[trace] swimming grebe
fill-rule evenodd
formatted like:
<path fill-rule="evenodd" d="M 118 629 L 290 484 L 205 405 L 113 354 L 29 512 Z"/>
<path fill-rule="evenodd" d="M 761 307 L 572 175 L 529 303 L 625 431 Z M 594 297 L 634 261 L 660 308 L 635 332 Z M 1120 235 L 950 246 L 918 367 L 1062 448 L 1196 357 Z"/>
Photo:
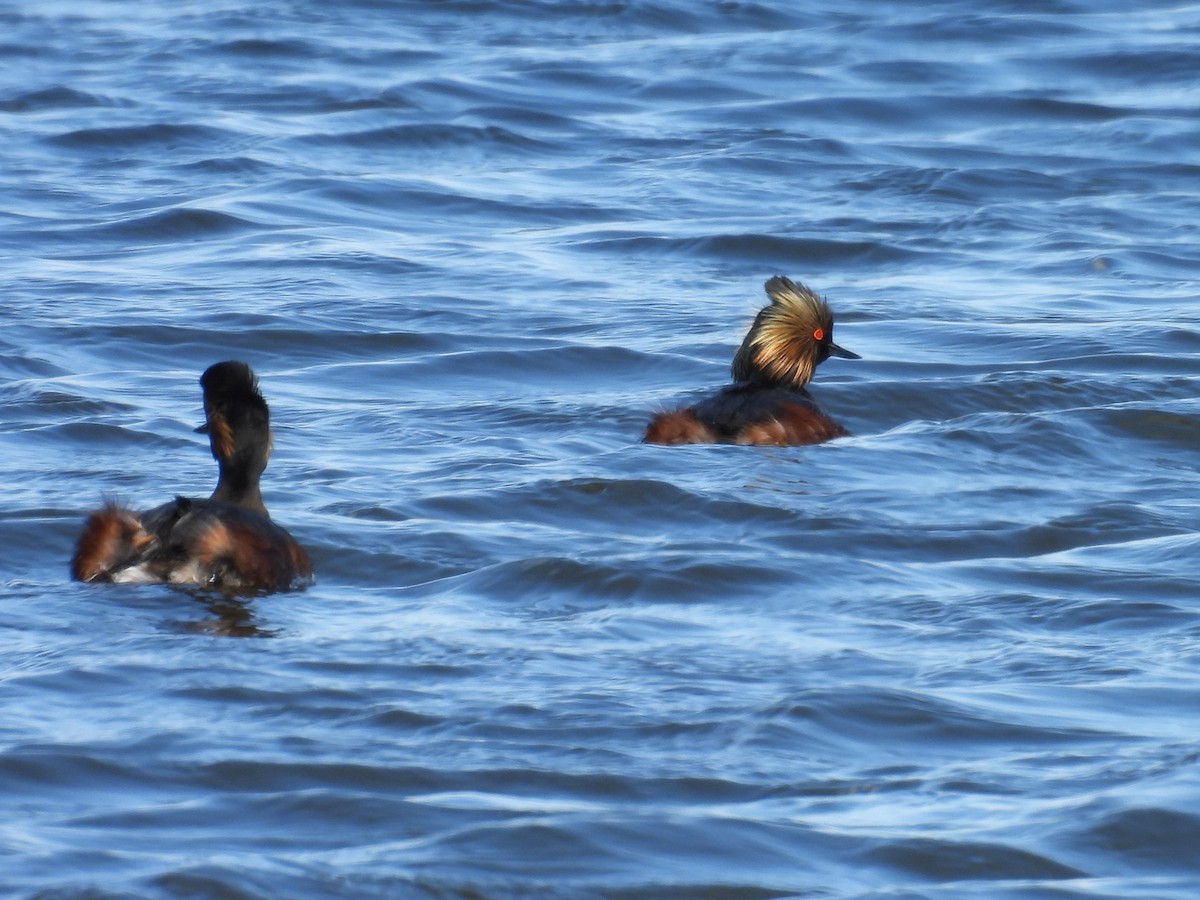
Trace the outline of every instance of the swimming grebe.
<path fill-rule="evenodd" d="M 180 498 L 138 515 L 111 502 L 89 515 L 71 563 L 72 578 L 87 582 L 191 584 L 227 592 L 244 591 L 256 592 L 295 589 L 312 582 L 312 566 L 306 553 L 286 530 L 272 522 L 262 500 L 258 483 L 272 449 L 269 410 L 249 365 L 231 360 L 210 366 L 201 377 L 206 424 L 195 430 L 207 434 L 220 471 L 216 488 L 209 499 Z"/>
<path fill-rule="evenodd" d="M 757 316 L 734 358 L 731 369 L 734 383 L 692 406 L 656 414 L 645 431 L 644 442 L 656 444 L 720 443 L 779 446 L 817 444 L 847 434 L 846 430 L 823 413 L 805 389 L 817 366 L 831 355 L 849 359 L 862 358 L 832 342 L 833 316 L 828 304 L 809 289 L 780 275 L 768 280 L 764 287 L 771 301 Z"/>

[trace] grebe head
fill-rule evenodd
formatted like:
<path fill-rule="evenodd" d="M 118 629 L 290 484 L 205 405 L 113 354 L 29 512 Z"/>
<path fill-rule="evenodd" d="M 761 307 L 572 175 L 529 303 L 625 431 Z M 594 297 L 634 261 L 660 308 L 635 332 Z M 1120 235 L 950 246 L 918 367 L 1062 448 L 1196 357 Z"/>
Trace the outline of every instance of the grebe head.
<path fill-rule="evenodd" d="M 204 396 L 205 424 L 196 430 L 208 435 L 212 453 L 219 465 L 219 480 L 211 499 L 241 506 L 266 515 L 259 488 L 260 477 L 267 464 L 272 444 L 268 407 L 258 388 L 256 377 L 248 364 L 238 361 L 227 361 L 212 365 L 201 375 L 200 382 Z"/>
<path fill-rule="evenodd" d="M 795 283 L 783 276 L 773 276 L 764 286 L 772 303 L 760 311 L 735 356 L 732 366 L 732 377 L 739 382 L 754 382 L 801 389 L 811 380 L 816 367 L 831 355 L 849 359 L 860 359 L 858 355 L 842 348 L 832 341 L 833 315 L 827 303 L 803 285 Z"/>

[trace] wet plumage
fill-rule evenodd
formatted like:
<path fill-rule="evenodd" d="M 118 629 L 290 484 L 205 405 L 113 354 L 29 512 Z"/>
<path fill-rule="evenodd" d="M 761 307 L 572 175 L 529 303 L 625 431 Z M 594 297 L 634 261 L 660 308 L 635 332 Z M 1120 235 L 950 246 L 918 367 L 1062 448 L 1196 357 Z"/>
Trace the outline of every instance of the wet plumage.
<path fill-rule="evenodd" d="M 72 578 L 87 582 L 192 584 L 224 591 L 273 591 L 302 587 L 312 580 L 312 567 L 307 555 L 287 531 L 270 520 L 258 486 L 271 451 L 269 411 L 250 366 L 232 360 L 212 365 L 199 379 L 204 395 L 205 424 L 196 430 L 207 434 L 219 469 L 218 484 L 209 499 L 176 498 L 140 515 L 111 502 L 89 515 L 71 563 Z"/>
<path fill-rule="evenodd" d="M 695 405 L 655 414 L 646 430 L 644 441 L 657 444 L 726 443 L 749 445 L 794 445 L 817 444 L 847 434 L 844 428 L 824 414 L 806 390 L 817 366 L 831 355 L 853 359 L 859 357 L 833 343 L 833 315 L 827 303 L 808 288 L 777 275 L 764 284 L 770 301 L 757 315 L 734 358 L 730 371 L 735 382 Z"/>

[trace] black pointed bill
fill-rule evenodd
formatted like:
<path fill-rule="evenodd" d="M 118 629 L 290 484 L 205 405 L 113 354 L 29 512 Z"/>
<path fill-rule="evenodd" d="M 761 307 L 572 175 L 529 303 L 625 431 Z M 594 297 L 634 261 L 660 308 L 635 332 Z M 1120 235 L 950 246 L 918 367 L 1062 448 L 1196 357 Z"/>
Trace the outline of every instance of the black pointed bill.
<path fill-rule="evenodd" d="M 851 351 L 849 351 L 830 341 L 828 347 L 830 355 L 846 359 L 861 359 L 861 356 Z"/>

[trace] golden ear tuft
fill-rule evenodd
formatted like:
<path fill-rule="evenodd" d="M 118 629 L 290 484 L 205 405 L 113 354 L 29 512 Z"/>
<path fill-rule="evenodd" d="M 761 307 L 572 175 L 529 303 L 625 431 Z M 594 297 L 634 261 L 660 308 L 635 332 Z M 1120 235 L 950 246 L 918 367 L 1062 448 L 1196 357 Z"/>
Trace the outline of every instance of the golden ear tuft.
<path fill-rule="evenodd" d="M 765 289 L 772 303 L 760 311 L 735 358 L 733 366 L 733 376 L 737 381 L 758 380 L 800 388 L 810 381 L 816 366 L 825 357 L 822 353 L 823 342 L 832 332 L 832 314 L 826 302 L 803 285 L 795 283 L 783 276 L 775 276 L 766 282 Z"/>
<path fill-rule="evenodd" d="M 225 416 L 219 412 L 210 408 L 206 408 L 208 432 L 213 456 L 220 461 L 227 461 L 232 457 L 234 450 L 234 436 L 229 422 Z"/>

